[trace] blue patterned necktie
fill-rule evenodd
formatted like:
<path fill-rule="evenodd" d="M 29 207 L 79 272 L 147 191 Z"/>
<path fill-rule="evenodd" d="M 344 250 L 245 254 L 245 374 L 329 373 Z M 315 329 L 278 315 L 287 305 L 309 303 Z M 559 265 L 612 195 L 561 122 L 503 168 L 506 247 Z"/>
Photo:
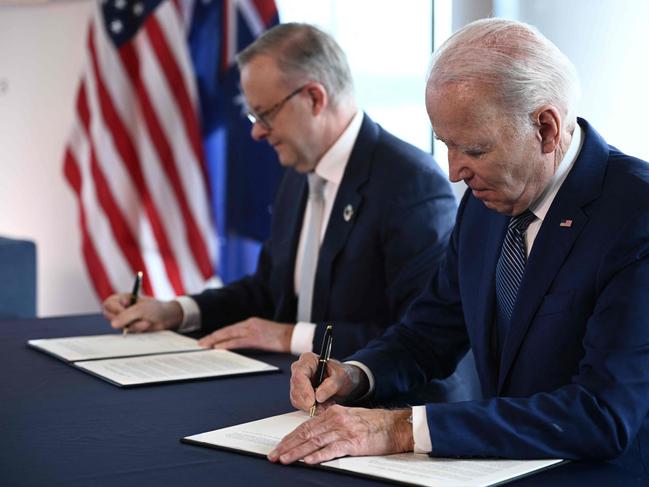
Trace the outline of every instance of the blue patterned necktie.
<path fill-rule="evenodd" d="M 511 218 L 508 227 L 503 243 L 496 270 L 497 325 L 498 341 L 501 351 L 510 326 L 510 321 L 525 267 L 527 256 L 525 241 L 525 233 L 529 224 L 536 218 L 531 211 L 527 210 L 519 215 Z"/>

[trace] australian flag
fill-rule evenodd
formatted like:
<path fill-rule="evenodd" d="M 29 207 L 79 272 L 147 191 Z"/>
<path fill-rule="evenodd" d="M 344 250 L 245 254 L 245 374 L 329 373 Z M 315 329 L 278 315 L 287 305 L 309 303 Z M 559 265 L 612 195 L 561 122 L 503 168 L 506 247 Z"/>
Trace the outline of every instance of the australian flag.
<path fill-rule="evenodd" d="M 213 205 L 217 221 L 221 256 L 220 274 L 224 282 L 229 282 L 254 269 L 259 245 L 251 245 L 250 241 L 263 241 L 270 232 L 270 208 L 276 186 L 282 174 L 282 169 L 272 148 L 265 143 L 255 142 L 250 136 L 251 125 L 246 116 L 246 105 L 240 89 L 239 74 L 235 60 L 235 55 L 247 46 L 266 29 L 278 23 L 278 13 L 273 0 L 197 0 L 191 4 L 189 44 L 199 92 L 204 146 L 211 180 Z"/>

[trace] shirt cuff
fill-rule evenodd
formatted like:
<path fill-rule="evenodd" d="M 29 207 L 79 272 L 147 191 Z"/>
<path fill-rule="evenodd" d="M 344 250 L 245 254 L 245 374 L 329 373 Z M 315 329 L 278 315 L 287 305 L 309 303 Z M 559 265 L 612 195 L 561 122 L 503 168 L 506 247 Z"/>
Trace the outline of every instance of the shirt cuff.
<path fill-rule="evenodd" d="M 179 296 L 174 300 L 181 306 L 183 313 L 183 319 L 177 331 L 181 333 L 187 333 L 199 330 L 201 329 L 201 314 L 197 302 L 188 296 Z"/>
<path fill-rule="evenodd" d="M 299 355 L 303 353 L 312 351 L 313 345 L 313 341 L 316 329 L 316 325 L 312 323 L 302 322 L 298 322 L 294 327 L 291 339 L 290 349 L 290 353 L 294 355 Z"/>
<path fill-rule="evenodd" d="M 432 453 L 432 442 L 426 416 L 426 406 L 412 406 L 412 421 L 414 444 L 414 449 L 415 453 Z"/>
<path fill-rule="evenodd" d="M 374 391 L 375 386 L 375 382 L 373 374 L 369 368 L 364 364 L 360 362 L 356 361 L 345 361 L 346 364 L 354 365 L 360 368 L 364 372 L 368 379 L 369 387 L 367 393 L 361 397 L 354 401 L 359 402 L 364 400 L 370 396 Z"/>

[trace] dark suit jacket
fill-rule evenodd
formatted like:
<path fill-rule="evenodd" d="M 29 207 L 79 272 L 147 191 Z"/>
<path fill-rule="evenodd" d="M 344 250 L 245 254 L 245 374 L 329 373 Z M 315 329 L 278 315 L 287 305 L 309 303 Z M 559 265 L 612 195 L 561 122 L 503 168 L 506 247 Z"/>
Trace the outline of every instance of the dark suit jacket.
<path fill-rule="evenodd" d="M 446 258 L 423 295 L 413 304 L 403 323 L 352 357 L 368 365 L 375 375 L 377 398 L 384 397 L 452 369 L 468 340 L 471 344 L 485 400 L 450 404 L 427 404 L 427 415 L 434 455 L 527 458 L 611 458 L 627 452 L 621 460 L 639 457 L 640 449 L 649 450 L 646 415 L 649 407 L 649 163 L 627 156 L 607 144 L 587 122 L 579 120 L 585 136 L 581 152 L 551 206 L 531 250 L 512 317 L 511 326 L 500 357 L 491 353 L 495 295 L 495 268 L 509 218 L 488 209 L 468 191 L 463 198 Z"/>
<path fill-rule="evenodd" d="M 333 353 L 339 356 L 353 352 L 384 331 L 387 326 L 397 321 L 428 281 L 435 265 L 443 256 L 456 213 L 456 201 L 448 182 L 431 156 L 394 137 L 365 116 L 337 194 L 320 251 L 315 283 L 312 317 L 317 326 L 313 349 L 319 350 L 325 322 L 334 324 Z M 290 323 L 296 322 L 297 302 L 294 287 L 294 264 L 308 189 L 305 175 L 288 170 L 280 184 L 274 205 L 270 237 L 263 247 L 255 274 L 216 290 L 209 290 L 194 296 L 201 310 L 203 329 L 207 331 L 254 316 Z M 348 204 L 353 208 L 353 217 L 347 222 L 343 215 Z"/>

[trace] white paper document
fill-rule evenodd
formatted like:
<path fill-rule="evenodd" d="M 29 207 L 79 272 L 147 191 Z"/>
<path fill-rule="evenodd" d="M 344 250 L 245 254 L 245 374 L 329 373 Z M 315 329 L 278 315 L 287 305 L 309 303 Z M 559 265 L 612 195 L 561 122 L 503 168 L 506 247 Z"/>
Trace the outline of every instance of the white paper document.
<path fill-rule="evenodd" d="M 346 471 L 365 476 L 420 486 L 433 487 L 484 487 L 505 482 L 544 468 L 560 463 L 561 459 L 539 460 L 475 460 L 431 458 L 424 454 L 406 453 L 386 456 L 346 457 L 323 463 L 319 466 L 326 468 Z M 182 440 L 190 443 L 264 455 L 268 454 L 283 437 L 309 418 L 308 414 L 303 412 L 294 412 L 187 437 Z"/>
<path fill-rule="evenodd" d="M 160 332 L 121 334 L 113 334 L 89 336 L 29 340 L 28 344 L 45 352 L 67 361 L 73 362 L 81 360 L 89 360 L 119 357 L 124 357 L 196 350 L 203 350 L 197 345 L 197 340 L 169 331 L 158 331 Z"/>
<path fill-rule="evenodd" d="M 230 351 L 199 348 L 197 340 L 169 331 L 132 334 L 116 334 L 28 340 L 29 346 L 59 358 L 84 371 L 95 375 L 116 385 L 126 387 L 146 384 L 277 371 L 277 367 Z"/>
<path fill-rule="evenodd" d="M 274 371 L 279 369 L 275 366 L 225 350 L 202 350 L 201 351 L 184 353 L 153 355 L 136 357 L 76 362 L 75 366 L 101 377 L 121 386 L 129 386 L 153 383 L 212 377 L 225 376 Z"/>

